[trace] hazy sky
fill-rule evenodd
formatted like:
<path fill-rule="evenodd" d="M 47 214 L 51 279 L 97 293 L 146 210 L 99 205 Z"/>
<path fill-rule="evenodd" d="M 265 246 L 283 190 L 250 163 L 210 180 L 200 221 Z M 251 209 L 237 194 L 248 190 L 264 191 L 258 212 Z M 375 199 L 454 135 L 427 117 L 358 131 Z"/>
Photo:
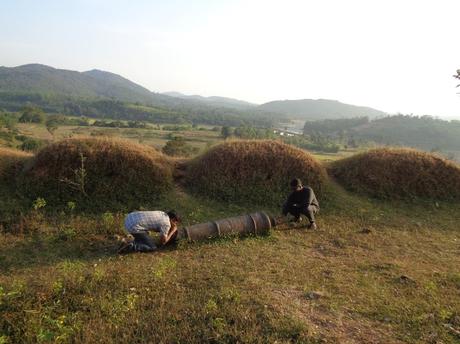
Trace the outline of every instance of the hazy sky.
<path fill-rule="evenodd" d="M 460 0 L 382 0 L 250 1 L 189 1 L 55 0 L 0 0 L 0 65 L 11 67 L 28 63 L 41 63 L 60 68 L 82 71 L 95 68 L 117 73 L 156 92 L 175 91 L 191 94 L 228 96 L 258 103 L 279 99 L 326 98 L 353 104 L 370 106 L 384 111 L 432 115 L 447 118 L 460 118 L 460 89 L 452 75 L 460 66 Z"/>

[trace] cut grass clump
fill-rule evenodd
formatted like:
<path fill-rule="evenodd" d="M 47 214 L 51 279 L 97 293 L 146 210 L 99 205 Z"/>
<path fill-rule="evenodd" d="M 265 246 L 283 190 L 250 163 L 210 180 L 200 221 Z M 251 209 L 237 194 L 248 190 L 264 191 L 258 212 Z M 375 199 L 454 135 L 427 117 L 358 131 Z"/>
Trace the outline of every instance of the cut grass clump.
<path fill-rule="evenodd" d="M 311 155 L 300 149 L 277 141 L 267 140 L 253 140 L 249 141 L 229 141 L 214 147 L 206 153 L 189 163 L 186 174 L 186 183 L 191 190 L 211 198 L 217 198 L 228 201 L 251 203 L 266 205 L 279 206 L 283 201 L 289 191 L 289 183 L 292 178 L 300 178 L 306 185 L 310 185 L 319 196 L 321 192 L 321 188 L 326 178 L 325 170 Z"/>
<path fill-rule="evenodd" d="M 417 198 L 446 200 L 451 199 L 460 199 L 460 167 L 456 164 L 432 154 L 410 149 L 380 148 L 361 153 L 345 159 L 337 161 L 331 165 L 331 173 L 341 183 L 350 190 L 365 193 L 378 198 L 393 199 L 413 199 Z"/>
<path fill-rule="evenodd" d="M 32 199 L 39 197 L 45 198 L 48 204 L 65 206 L 70 201 L 77 203 L 77 207 L 94 211 L 114 209 L 130 210 L 159 199 L 172 187 L 172 165 L 164 156 L 153 148 L 118 139 L 98 138 L 80 138 L 78 139 L 67 139 L 50 145 L 39 151 L 31 165 L 22 175 L 22 185 Z"/>

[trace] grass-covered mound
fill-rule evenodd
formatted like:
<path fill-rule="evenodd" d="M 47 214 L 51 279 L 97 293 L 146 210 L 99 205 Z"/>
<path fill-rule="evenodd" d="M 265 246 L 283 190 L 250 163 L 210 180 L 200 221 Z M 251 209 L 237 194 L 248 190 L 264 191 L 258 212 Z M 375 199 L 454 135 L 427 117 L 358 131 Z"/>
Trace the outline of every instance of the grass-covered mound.
<path fill-rule="evenodd" d="M 16 180 L 16 176 L 32 157 L 32 154 L 17 150 L 6 148 L 0 148 L 0 233 L 6 227 L 10 220 L 16 221 L 21 210 L 22 206 L 21 200 L 17 193 Z"/>
<path fill-rule="evenodd" d="M 22 181 L 31 198 L 42 197 L 49 203 L 50 201 L 57 205 L 65 206 L 69 201 L 77 202 L 77 206 L 92 210 L 117 209 L 130 209 L 138 207 L 158 199 L 172 187 L 172 166 L 164 156 L 153 148 L 118 139 L 98 138 L 68 139 L 50 145 L 38 152 L 30 167 L 23 174 Z"/>
<path fill-rule="evenodd" d="M 23 151 L 12 149 L 0 147 L 0 182 L 11 182 L 10 178 L 11 179 L 32 156 L 32 154 Z"/>
<path fill-rule="evenodd" d="M 345 159 L 337 161 L 331 166 L 331 174 L 346 187 L 351 190 L 368 194 L 375 197 L 393 199 L 391 198 L 408 199 L 416 198 L 437 199 L 460 199 L 460 169 L 458 165 L 432 154 L 410 149 L 379 148 L 355 155 Z"/>
<path fill-rule="evenodd" d="M 252 140 L 250 141 L 229 141 L 211 148 L 207 153 L 190 162 L 187 168 L 186 182 L 189 188 L 193 191 L 212 198 L 218 198 L 224 200 L 271 205 L 279 205 L 289 191 L 289 183 L 292 178 L 299 178 L 306 184 L 310 185 L 319 196 L 321 192 L 321 187 L 326 177 L 325 170 L 311 155 L 300 149 L 277 141 L 265 140 Z"/>

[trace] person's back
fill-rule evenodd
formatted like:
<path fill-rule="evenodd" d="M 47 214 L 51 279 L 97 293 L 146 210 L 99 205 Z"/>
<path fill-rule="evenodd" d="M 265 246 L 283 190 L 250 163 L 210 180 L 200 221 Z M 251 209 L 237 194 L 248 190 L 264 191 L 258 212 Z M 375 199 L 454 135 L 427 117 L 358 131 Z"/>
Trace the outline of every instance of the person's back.
<path fill-rule="evenodd" d="M 170 219 L 167 213 L 163 211 L 136 211 L 128 214 L 125 221 L 125 227 L 129 233 L 133 233 L 141 231 L 154 231 L 159 232 L 162 234 L 167 234 L 171 226 L 170 223 Z"/>
<path fill-rule="evenodd" d="M 180 218 L 175 211 L 163 212 L 165 211 L 136 211 L 128 214 L 125 220 L 125 225 L 126 231 L 134 237 L 134 241 L 123 245 L 119 250 L 119 253 L 138 252 L 152 252 L 158 248 L 148 233 L 150 231 L 160 232 L 160 244 L 164 245 L 174 239 L 177 233 L 177 225 L 180 221 Z"/>

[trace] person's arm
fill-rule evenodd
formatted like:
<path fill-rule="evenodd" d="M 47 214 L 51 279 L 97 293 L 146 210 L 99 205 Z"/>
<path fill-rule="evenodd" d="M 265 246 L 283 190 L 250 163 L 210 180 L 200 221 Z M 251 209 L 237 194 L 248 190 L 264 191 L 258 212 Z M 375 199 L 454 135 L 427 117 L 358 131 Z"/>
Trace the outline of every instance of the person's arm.
<path fill-rule="evenodd" d="M 289 207 L 293 205 L 294 203 L 295 192 L 291 192 L 288 197 L 285 203 L 286 206 Z"/>
<path fill-rule="evenodd" d="M 312 188 L 308 187 L 306 188 L 307 192 L 306 199 L 307 206 L 310 206 L 316 198 Z"/>
<path fill-rule="evenodd" d="M 170 241 L 172 236 L 176 233 L 178 229 L 177 226 L 172 226 L 168 232 L 169 233 L 160 235 L 160 241 L 161 245 L 164 245 Z"/>

